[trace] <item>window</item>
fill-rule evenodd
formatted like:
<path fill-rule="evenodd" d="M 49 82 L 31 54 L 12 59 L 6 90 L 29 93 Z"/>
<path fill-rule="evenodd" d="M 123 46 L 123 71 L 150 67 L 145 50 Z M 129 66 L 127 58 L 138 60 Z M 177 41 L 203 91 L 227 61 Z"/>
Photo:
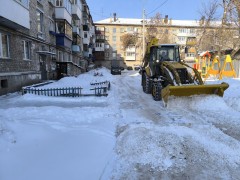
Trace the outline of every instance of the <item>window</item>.
<path fill-rule="evenodd" d="M 38 32 L 43 32 L 43 13 L 42 12 L 37 10 L 37 26 Z"/>
<path fill-rule="evenodd" d="M 87 32 L 84 32 L 84 38 L 87 38 L 88 37 Z"/>
<path fill-rule="evenodd" d="M 64 21 L 59 21 L 57 22 L 56 23 L 56 33 L 61 34 L 65 34 L 65 28 Z"/>
<path fill-rule="evenodd" d="M 182 28 L 178 30 L 180 31 L 178 32 L 183 33 L 187 33 L 188 31 L 188 29 Z"/>
<path fill-rule="evenodd" d="M 109 36 L 105 36 L 105 40 L 108 41 L 109 41 Z"/>
<path fill-rule="evenodd" d="M 104 40 L 104 35 L 96 35 L 96 39 L 99 40 Z"/>
<path fill-rule="evenodd" d="M 125 31 L 124 28 L 120 28 L 120 32 L 123 33 Z"/>
<path fill-rule="evenodd" d="M 135 52 L 127 52 L 127 56 L 135 56 Z"/>
<path fill-rule="evenodd" d="M 9 48 L 9 36 L 7 34 L 1 33 L 0 34 L 0 58 L 8 58 L 10 57 Z"/>
<path fill-rule="evenodd" d="M 186 56 L 189 57 L 195 57 L 195 53 L 187 53 Z"/>
<path fill-rule="evenodd" d="M 68 24 L 65 20 L 65 33 L 68 37 L 72 39 L 72 28 L 70 24 Z"/>
<path fill-rule="evenodd" d="M 105 49 L 109 49 L 109 45 L 105 45 Z"/>
<path fill-rule="evenodd" d="M 190 29 L 190 33 L 193 34 L 195 33 L 195 29 Z"/>
<path fill-rule="evenodd" d="M 49 31 L 54 31 L 54 24 L 53 20 L 49 19 Z"/>
<path fill-rule="evenodd" d="M 83 46 L 83 50 L 86 52 L 88 52 L 88 48 L 89 50 L 88 45 L 89 44 L 84 44 Z"/>
<path fill-rule="evenodd" d="M 44 33 L 43 18 L 43 12 L 40 10 L 38 8 L 36 13 L 37 15 L 37 23 L 38 37 L 40 38 L 44 38 Z"/>
<path fill-rule="evenodd" d="M 63 21 L 59 20 L 60 21 L 56 21 L 56 33 L 60 34 L 64 34 L 70 38 L 71 40 L 72 38 L 72 26 L 71 28 L 70 24 L 67 23 L 67 21 Z"/>
<path fill-rule="evenodd" d="M 116 33 L 116 28 L 113 28 L 112 31 L 114 33 Z"/>
<path fill-rule="evenodd" d="M 16 0 L 19 2 L 24 6 L 27 8 L 29 7 L 29 0 Z"/>
<path fill-rule="evenodd" d="M 105 52 L 105 57 L 109 58 L 107 57 L 109 57 L 109 52 Z"/>
<path fill-rule="evenodd" d="M 79 3 L 80 5 L 79 0 L 73 0 L 72 3 L 76 5 L 79 5 Z"/>
<path fill-rule="evenodd" d="M 127 30 L 127 32 L 131 32 L 135 29 L 132 27 L 128 27 Z"/>
<path fill-rule="evenodd" d="M 116 42 L 114 41 L 116 41 L 116 36 L 112 36 L 112 41 Z"/>
<path fill-rule="evenodd" d="M 58 59 L 59 61 L 63 61 L 63 52 L 62 51 L 58 51 Z"/>
<path fill-rule="evenodd" d="M 102 43 L 96 43 L 96 47 L 102 47 Z"/>
<path fill-rule="evenodd" d="M 56 6 L 58 7 L 62 7 L 63 5 L 63 0 L 56 0 Z"/>
<path fill-rule="evenodd" d="M 23 41 L 24 59 L 26 60 L 30 60 L 31 58 L 31 42 L 27 41 Z"/>
<path fill-rule="evenodd" d="M 116 51 L 116 47 L 117 49 L 116 44 L 113 44 L 112 48 L 115 52 Z"/>
<path fill-rule="evenodd" d="M 99 31 L 104 31 L 104 27 L 96 27 L 96 30 Z"/>
<path fill-rule="evenodd" d="M 182 36 L 179 36 L 178 39 L 180 41 L 186 41 L 186 37 Z"/>

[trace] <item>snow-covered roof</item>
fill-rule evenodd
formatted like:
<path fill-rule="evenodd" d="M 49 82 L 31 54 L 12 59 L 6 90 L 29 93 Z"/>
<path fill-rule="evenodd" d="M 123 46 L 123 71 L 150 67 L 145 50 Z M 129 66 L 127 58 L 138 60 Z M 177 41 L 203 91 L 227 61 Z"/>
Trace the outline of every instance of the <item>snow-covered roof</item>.
<path fill-rule="evenodd" d="M 126 18 L 117 18 L 117 19 L 114 23 L 113 18 L 108 18 L 103 20 L 101 20 L 93 23 L 98 24 L 127 24 L 125 25 L 129 24 L 136 25 L 141 25 L 142 23 L 142 19 L 138 19 Z"/>
<path fill-rule="evenodd" d="M 117 18 L 117 19 L 114 23 L 113 18 L 108 18 L 106 19 L 95 22 L 95 24 L 116 24 L 133 25 L 142 25 L 142 23 L 143 19 L 124 18 Z M 174 26 L 199 26 L 199 21 L 195 20 L 169 20 L 169 24 L 171 21 L 171 25 Z M 145 20 L 149 22 L 151 20 L 149 19 Z"/>
<path fill-rule="evenodd" d="M 117 18 L 115 22 L 112 17 L 98 21 L 94 22 L 96 24 L 102 24 L 125 25 L 142 25 L 143 19 L 125 18 Z M 178 26 L 182 26 L 195 27 L 200 26 L 200 21 L 198 20 L 175 20 L 169 19 L 167 24 L 165 25 Z M 210 26 L 219 25 L 220 21 L 211 22 Z M 146 19 L 147 22 L 151 21 L 149 20 L 151 19 Z"/>

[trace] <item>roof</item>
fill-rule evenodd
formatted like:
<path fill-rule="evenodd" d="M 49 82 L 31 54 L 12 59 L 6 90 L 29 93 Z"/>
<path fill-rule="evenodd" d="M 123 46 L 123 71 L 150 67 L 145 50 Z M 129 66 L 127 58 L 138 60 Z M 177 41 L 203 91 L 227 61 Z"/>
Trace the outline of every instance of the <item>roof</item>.
<path fill-rule="evenodd" d="M 201 53 L 200 54 L 201 57 L 210 56 L 211 58 L 211 53 L 210 55 L 209 51 L 205 51 Z"/>
<path fill-rule="evenodd" d="M 117 18 L 117 19 L 114 23 L 113 18 L 108 18 L 98 21 L 94 22 L 94 24 L 106 24 L 111 25 L 109 24 L 116 25 L 142 25 L 143 19 L 124 18 Z M 166 25 L 177 26 L 184 26 L 193 27 L 200 26 L 200 21 L 198 20 L 175 20 L 169 19 L 168 22 L 171 23 Z M 219 25 L 220 21 L 214 21 L 216 22 L 212 22 L 211 25 Z M 151 19 L 146 19 L 147 22 L 151 21 L 149 20 Z"/>
<path fill-rule="evenodd" d="M 108 18 L 103 20 L 101 20 L 93 23 L 98 24 L 117 24 L 134 25 L 142 25 L 143 19 L 139 19 L 125 18 L 117 18 L 116 23 L 115 21 L 114 23 L 112 18 Z M 181 25 L 190 26 L 199 26 L 199 21 L 195 20 L 169 20 L 170 23 L 171 21 L 171 25 L 174 26 L 183 26 Z M 148 18 L 146 21 L 150 21 Z"/>
<path fill-rule="evenodd" d="M 117 21 L 115 22 L 113 22 L 113 18 L 106 18 L 108 19 L 101 20 L 93 23 L 98 24 L 127 24 L 131 25 L 129 24 L 136 25 L 142 25 L 142 23 L 143 19 L 139 19 L 123 18 L 117 18 Z"/>

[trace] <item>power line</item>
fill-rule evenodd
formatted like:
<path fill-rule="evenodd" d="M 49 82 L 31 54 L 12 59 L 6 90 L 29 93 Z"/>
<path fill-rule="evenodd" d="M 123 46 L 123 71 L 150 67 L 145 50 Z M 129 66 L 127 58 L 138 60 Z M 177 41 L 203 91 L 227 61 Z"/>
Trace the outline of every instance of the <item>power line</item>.
<path fill-rule="evenodd" d="M 156 8 L 149 13 L 145 15 L 148 15 L 152 13 L 158 9 L 166 3 L 167 3 L 168 0 L 166 0 Z"/>

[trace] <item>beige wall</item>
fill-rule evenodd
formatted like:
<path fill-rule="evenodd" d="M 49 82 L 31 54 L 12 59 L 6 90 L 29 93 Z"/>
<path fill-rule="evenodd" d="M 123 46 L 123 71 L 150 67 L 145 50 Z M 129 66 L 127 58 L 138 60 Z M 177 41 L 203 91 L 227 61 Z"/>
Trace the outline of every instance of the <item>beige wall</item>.
<path fill-rule="evenodd" d="M 113 50 L 116 46 L 116 51 L 118 55 L 122 59 L 124 64 L 127 66 L 136 66 L 141 65 L 142 61 L 142 48 L 143 50 L 142 43 L 142 26 L 140 25 L 134 25 L 114 24 L 96 24 L 96 27 L 104 27 L 105 29 L 105 44 L 109 44 L 109 49 L 105 49 L 105 60 L 106 60 L 108 61 L 101 64 L 107 64 L 107 62 L 112 62 L 108 60 L 116 59 L 117 58 L 111 56 L 115 53 L 114 52 Z M 125 56 L 126 58 L 126 53 L 122 46 L 122 41 L 121 43 L 120 37 L 124 34 L 129 33 L 132 31 L 128 31 L 129 29 L 133 29 L 133 33 L 135 28 L 136 29 L 138 34 L 139 40 L 136 47 L 136 53 L 135 60 L 133 61 L 126 61 Z M 160 39 L 166 36 L 168 36 L 169 41 L 166 42 L 171 43 L 179 43 L 179 37 L 178 39 L 179 33 L 179 29 L 182 28 L 195 28 L 193 27 L 189 27 L 165 26 L 161 26 L 159 27 L 158 27 L 155 35 Z M 185 44 L 182 44 L 182 48 L 184 48 Z M 108 56 L 110 57 L 106 57 L 106 54 L 110 55 Z M 116 29 L 116 32 L 114 32 L 114 29 Z"/>

